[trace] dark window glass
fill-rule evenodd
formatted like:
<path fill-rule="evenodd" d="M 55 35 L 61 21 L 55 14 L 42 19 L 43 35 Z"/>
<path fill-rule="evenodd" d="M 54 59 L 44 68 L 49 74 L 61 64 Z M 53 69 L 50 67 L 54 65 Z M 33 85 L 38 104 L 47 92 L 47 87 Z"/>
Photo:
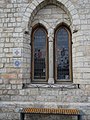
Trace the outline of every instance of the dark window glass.
<path fill-rule="evenodd" d="M 62 28 L 57 31 L 56 40 L 56 68 L 57 66 L 56 70 L 57 68 L 56 72 L 57 70 L 56 76 L 57 74 L 57 79 L 61 80 L 59 79 L 65 79 L 66 80 L 70 79 L 69 66 L 69 36 L 68 31 L 64 28 Z"/>
<path fill-rule="evenodd" d="M 40 29 L 37 29 L 34 33 L 34 79 L 46 79 L 46 32 L 42 29 L 38 28 Z"/>

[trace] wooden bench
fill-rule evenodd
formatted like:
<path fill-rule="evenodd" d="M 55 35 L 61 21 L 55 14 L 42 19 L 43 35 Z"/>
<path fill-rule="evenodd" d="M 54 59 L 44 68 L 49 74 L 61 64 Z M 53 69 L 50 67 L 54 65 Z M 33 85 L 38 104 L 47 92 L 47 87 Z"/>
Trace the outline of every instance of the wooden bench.
<path fill-rule="evenodd" d="M 20 110 L 20 120 L 24 120 L 25 116 L 25 114 L 52 114 L 57 115 L 55 114 L 60 115 L 66 115 L 77 116 L 77 118 L 78 120 L 82 120 L 82 115 L 80 111 L 81 110 L 73 109 L 65 109 L 61 108 L 57 109 L 45 108 L 24 108 Z"/>

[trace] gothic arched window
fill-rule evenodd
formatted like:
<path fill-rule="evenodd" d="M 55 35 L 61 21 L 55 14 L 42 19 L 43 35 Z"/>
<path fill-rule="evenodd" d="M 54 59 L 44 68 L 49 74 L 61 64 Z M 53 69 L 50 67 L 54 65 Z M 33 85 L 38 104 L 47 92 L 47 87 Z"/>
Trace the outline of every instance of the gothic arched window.
<path fill-rule="evenodd" d="M 31 66 L 32 64 L 32 69 L 31 74 L 32 82 L 34 82 L 38 83 L 47 81 L 48 75 L 48 65 L 47 67 L 48 62 L 47 58 L 48 54 L 47 56 L 48 51 L 47 42 L 47 33 L 45 29 L 43 28 L 45 27 L 40 26 L 38 27 L 37 27 L 33 30 L 32 35 L 32 40 L 31 45 L 32 51 L 31 49 L 32 54 L 32 58 L 31 59 L 32 63 Z"/>
<path fill-rule="evenodd" d="M 55 67 L 54 71 L 55 75 L 54 73 L 55 80 L 56 82 L 65 81 L 71 81 L 72 74 L 71 65 L 72 67 L 71 63 L 72 65 L 71 58 L 72 58 L 71 55 L 72 51 L 71 44 L 71 35 L 70 31 L 67 27 L 63 26 L 60 26 L 55 32 L 55 36 L 54 47 L 55 45 L 54 50 L 55 51 L 54 54 L 55 52 L 54 56 L 55 54 L 54 59 Z"/>

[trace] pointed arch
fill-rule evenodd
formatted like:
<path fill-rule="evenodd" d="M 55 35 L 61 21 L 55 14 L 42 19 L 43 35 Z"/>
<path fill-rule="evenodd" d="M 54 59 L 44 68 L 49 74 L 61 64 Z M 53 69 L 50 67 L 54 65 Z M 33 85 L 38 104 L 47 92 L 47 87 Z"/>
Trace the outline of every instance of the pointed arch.
<path fill-rule="evenodd" d="M 62 0 L 64 1 L 60 0 L 51 0 L 49 1 L 45 0 L 41 0 L 37 1 L 39 0 L 35 0 L 31 2 L 30 2 L 26 8 L 23 13 L 22 26 L 23 30 L 24 29 L 28 28 L 28 22 L 31 21 L 32 21 L 33 17 L 37 12 L 38 11 L 45 6 L 49 4 L 55 4 L 62 8 L 69 14 L 72 21 L 73 26 L 76 25 L 74 26 L 79 25 L 80 25 L 80 21 L 78 13 L 76 9 L 70 0 Z"/>

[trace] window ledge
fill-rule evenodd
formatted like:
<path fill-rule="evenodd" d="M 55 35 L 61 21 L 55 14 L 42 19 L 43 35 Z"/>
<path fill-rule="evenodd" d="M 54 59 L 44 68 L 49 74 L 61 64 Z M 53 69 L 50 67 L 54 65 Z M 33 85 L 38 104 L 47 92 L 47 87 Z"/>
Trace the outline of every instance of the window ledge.
<path fill-rule="evenodd" d="M 80 88 L 79 85 L 80 84 L 67 83 L 63 83 L 61 84 L 23 84 L 22 88 L 24 89 L 27 88 L 55 88 L 63 90 L 70 89 L 76 89 Z"/>

